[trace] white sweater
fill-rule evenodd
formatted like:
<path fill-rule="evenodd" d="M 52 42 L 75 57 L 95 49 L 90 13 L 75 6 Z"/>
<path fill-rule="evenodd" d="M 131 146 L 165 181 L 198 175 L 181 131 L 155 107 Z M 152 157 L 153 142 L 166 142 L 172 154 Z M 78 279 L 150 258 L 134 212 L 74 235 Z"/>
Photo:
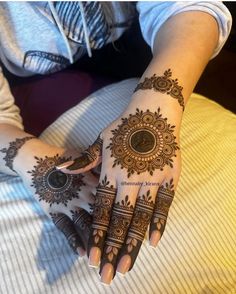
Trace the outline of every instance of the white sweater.
<path fill-rule="evenodd" d="M 91 49 L 98 49 L 108 43 L 118 39 L 130 23 L 135 12 L 135 4 L 126 2 L 47 2 L 7 2 L 0 2 L 0 60 L 14 74 L 20 76 L 30 76 L 34 74 L 47 74 L 61 70 L 70 64 L 76 61 L 84 54 L 91 56 Z M 145 2 L 139 1 L 136 5 L 139 15 L 140 26 L 144 39 L 152 48 L 156 36 L 162 24 L 170 17 L 184 11 L 198 10 L 211 14 L 217 21 L 219 29 L 219 39 L 212 58 L 218 54 L 226 41 L 230 32 L 232 21 L 231 15 L 223 3 L 219 1 L 191 1 L 165 2 L 161 1 Z M 9 123 L 23 129 L 22 120 L 18 108 L 15 104 L 7 82 L 0 67 L 0 123 Z"/>

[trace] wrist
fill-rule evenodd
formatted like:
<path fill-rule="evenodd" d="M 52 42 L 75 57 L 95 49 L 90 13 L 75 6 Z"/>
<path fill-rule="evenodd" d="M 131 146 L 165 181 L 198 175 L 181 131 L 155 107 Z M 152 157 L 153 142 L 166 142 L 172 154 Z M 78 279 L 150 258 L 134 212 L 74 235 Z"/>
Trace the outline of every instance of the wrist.
<path fill-rule="evenodd" d="M 47 144 L 36 138 L 33 138 L 33 139 L 26 142 L 25 143 L 18 151 L 17 155 L 14 159 L 14 170 L 18 173 L 16 174 L 21 175 L 30 170 L 36 161 L 35 156 L 54 156 L 55 154 L 59 154 L 59 155 L 63 153 L 63 149 Z"/>

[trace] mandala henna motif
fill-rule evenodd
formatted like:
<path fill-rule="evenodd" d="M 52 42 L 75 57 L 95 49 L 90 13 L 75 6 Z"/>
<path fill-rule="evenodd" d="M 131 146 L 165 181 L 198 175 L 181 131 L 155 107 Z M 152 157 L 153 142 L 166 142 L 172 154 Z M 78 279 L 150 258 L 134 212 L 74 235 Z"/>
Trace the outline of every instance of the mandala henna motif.
<path fill-rule="evenodd" d="M 146 194 L 138 197 L 135 208 L 132 220 L 126 239 L 125 243 L 122 248 L 119 257 L 119 259 L 126 254 L 130 255 L 131 259 L 131 264 L 129 270 L 131 270 L 136 259 L 144 238 L 152 217 L 154 206 L 154 201 L 149 189 Z"/>
<path fill-rule="evenodd" d="M 78 247 L 82 247 L 83 249 L 83 243 L 78 234 L 75 228 L 71 219 L 66 215 L 62 213 L 50 213 L 52 220 L 57 228 L 64 234 L 70 246 L 75 253 L 78 254 L 78 250 L 77 252 Z"/>
<path fill-rule="evenodd" d="M 128 195 L 126 195 L 125 199 L 120 202 L 115 203 L 113 207 L 112 213 L 111 220 L 107 234 L 103 256 L 101 263 L 101 269 L 107 263 L 112 263 L 113 266 L 115 266 L 118 254 L 123 244 L 127 234 L 128 229 L 130 225 L 133 214 L 134 208 L 129 199 Z"/>
<path fill-rule="evenodd" d="M 96 160 L 98 157 L 102 156 L 102 149 L 103 141 L 100 137 L 100 135 L 99 135 L 95 142 L 84 151 L 83 151 L 81 156 L 75 159 L 73 164 L 68 167 L 67 168 L 67 169 L 72 170 L 76 170 L 84 167 Z"/>
<path fill-rule="evenodd" d="M 13 161 L 17 154 L 19 149 L 28 141 L 36 138 L 33 136 L 28 136 L 23 138 L 18 138 L 14 141 L 9 143 L 9 147 L 8 148 L 4 148 L 0 150 L 0 152 L 5 153 L 6 153 L 5 157 L 3 157 L 3 160 L 5 160 L 5 165 L 14 172 L 16 171 L 13 168 Z"/>
<path fill-rule="evenodd" d="M 71 175 L 65 174 L 55 169 L 55 167 L 66 161 L 70 160 L 70 158 L 59 157 L 59 155 L 55 155 L 54 157 L 49 157 L 41 158 L 35 157 L 37 163 L 32 171 L 28 171 L 32 176 L 32 182 L 31 186 L 35 188 L 36 192 L 35 192 L 39 197 L 39 201 L 44 201 L 50 204 L 50 206 L 55 203 L 60 204 L 67 206 L 68 201 L 74 198 L 79 198 L 79 192 L 82 185 L 85 185 L 83 181 L 82 182 L 83 175 Z"/>
<path fill-rule="evenodd" d="M 126 168 L 128 172 L 128 177 L 136 172 L 138 174 L 148 171 L 152 176 L 154 170 L 157 169 L 163 170 L 164 166 L 167 165 L 173 167 L 173 162 L 172 157 L 176 156 L 176 151 L 179 147 L 175 141 L 176 138 L 173 133 L 175 126 L 171 126 L 167 121 L 167 118 L 163 118 L 160 112 L 160 107 L 158 111 L 153 113 L 148 110 L 144 112 L 137 109 L 134 115 L 130 114 L 128 118 L 122 118 L 122 124 L 116 129 L 112 130 L 113 137 L 111 138 L 111 142 L 106 148 L 111 150 L 111 157 L 115 158 L 113 166 L 119 165 L 123 168 Z"/>
<path fill-rule="evenodd" d="M 93 209 L 93 217 L 92 230 L 90 235 L 89 242 L 88 253 L 93 246 L 98 247 L 102 249 L 105 239 L 107 230 L 109 225 L 112 208 L 113 204 L 116 194 L 116 189 L 111 185 L 107 179 L 106 175 L 103 180 L 99 184 L 97 188 L 97 192 L 95 197 L 95 201 Z"/>
<path fill-rule="evenodd" d="M 150 227 L 150 235 L 151 237 L 151 233 L 155 230 L 159 230 L 161 237 L 164 231 L 168 214 L 169 210 L 175 194 L 174 189 L 173 179 L 171 179 L 169 183 L 165 183 L 167 184 L 161 186 L 158 191 L 154 210 Z"/>
<path fill-rule="evenodd" d="M 184 111 L 184 98 L 182 94 L 183 87 L 179 86 L 178 83 L 178 79 L 173 79 L 171 78 L 172 74 L 171 70 L 169 69 L 165 71 L 163 76 L 156 76 L 156 74 L 149 78 L 146 77 L 143 82 L 140 82 L 135 89 L 134 92 L 141 90 L 153 89 L 158 92 L 163 93 L 165 93 L 178 100 L 178 102 L 183 109 Z"/>

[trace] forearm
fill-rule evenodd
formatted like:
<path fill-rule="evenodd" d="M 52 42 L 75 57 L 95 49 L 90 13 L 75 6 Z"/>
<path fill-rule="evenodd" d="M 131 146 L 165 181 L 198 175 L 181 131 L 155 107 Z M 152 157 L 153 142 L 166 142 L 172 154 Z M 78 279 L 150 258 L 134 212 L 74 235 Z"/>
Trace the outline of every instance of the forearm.
<path fill-rule="evenodd" d="M 48 156 L 53 155 L 58 151 L 58 153 L 62 153 L 64 151 L 60 148 L 56 148 L 55 146 L 51 146 L 43 142 L 39 139 L 35 138 L 30 134 L 25 132 L 18 128 L 12 125 L 8 124 L 0 124 L 0 172 L 5 173 L 11 175 L 21 175 L 22 171 L 25 172 L 28 167 L 32 167 L 32 161 L 39 151 L 42 155 L 44 151 Z M 19 138 L 21 146 L 22 147 L 12 145 L 15 152 L 15 155 L 9 150 L 10 144 L 15 144 Z"/>
<path fill-rule="evenodd" d="M 153 59 L 144 73 L 141 79 L 142 82 L 147 77 L 151 77 L 154 73 L 158 76 L 163 76 L 163 74 L 167 69 L 171 69 L 172 75 L 171 79 L 178 79 L 178 85 L 183 86 L 182 93 L 185 105 L 211 56 L 218 41 L 218 27 L 217 23 L 213 17 L 206 13 L 198 11 L 189 11 L 180 13 L 172 17 L 163 24 L 158 33 L 155 40 Z M 162 105 L 168 103 L 168 106 L 177 112 L 183 112 L 177 101 L 165 93 L 161 93 L 157 91 L 150 90 L 148 91 L 139 91 L 135 92 L 134 97 L 142 97 L 146 96 L 151 101 L 155 100 L 158 104 Z"/>

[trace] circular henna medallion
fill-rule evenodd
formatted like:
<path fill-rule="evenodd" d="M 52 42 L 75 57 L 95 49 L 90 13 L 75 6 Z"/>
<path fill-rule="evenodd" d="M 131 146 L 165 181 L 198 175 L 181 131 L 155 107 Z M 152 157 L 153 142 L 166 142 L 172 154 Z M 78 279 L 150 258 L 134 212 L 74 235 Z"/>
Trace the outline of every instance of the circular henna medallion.
<path fill-rule="evenodd" d="M 70 160 L 68 159 L 60 157 L 57 155 L 53 157 L 37 158 L 37 165 L 35 165 L 33 170 L 29 172 L 32 176 L 32 185 L 36 190 L 35 194 L 39 195 L 39 201 L 44 201 L 50 203 L 50 207 L 54 203 L 60 204 L 67 205 L 68 201 L 74 198 L 79 198 L 78 192 L 79 192 L 82 185 L 84 185 L 82 180 L 83 176 L 81 175 L 71 175 L 65 174 L 60 171 L 56 170 L 55 166 L 62 164 L 64 162 Z"/>
<path fill-rule="evenodd" d="M 157 169 L 163 170 L 164 165 L 170 165 L 172 168 L 172 157 L 176 156 L 176 151 L 179 147 L 175 141 L 176 138 L 173 133 L 175 127 L 167 123 L 167 118 L 162 118 L 159 107 L 157 112 L 151 112 L 148 110 L 144 112 L 137 109 L 136 113 L 134 115 L 130 114 L 128 118 L 122 118 L 122 125 L 118 125 L 117 129 L 112 130 L 113 136 L 111 139 L 111 143 L 107 146 L 111 151 L 111 157 L 115 158 L 113 166 L 119 165 L 123 168 L 126 168 L 128 172 L 128 177 L 136 172 L 138 174 L 148 171 L 152 175 L 154 170 Z"/>
<path fill-rule="evenodd" d="M 59 189 L 64 187 L 67 183 L 69 179 L 68 175 L 56 170 L 51 170 L 47 176 L 47 180 L 46 181 L 51 188 L 54 189 Z"/>

